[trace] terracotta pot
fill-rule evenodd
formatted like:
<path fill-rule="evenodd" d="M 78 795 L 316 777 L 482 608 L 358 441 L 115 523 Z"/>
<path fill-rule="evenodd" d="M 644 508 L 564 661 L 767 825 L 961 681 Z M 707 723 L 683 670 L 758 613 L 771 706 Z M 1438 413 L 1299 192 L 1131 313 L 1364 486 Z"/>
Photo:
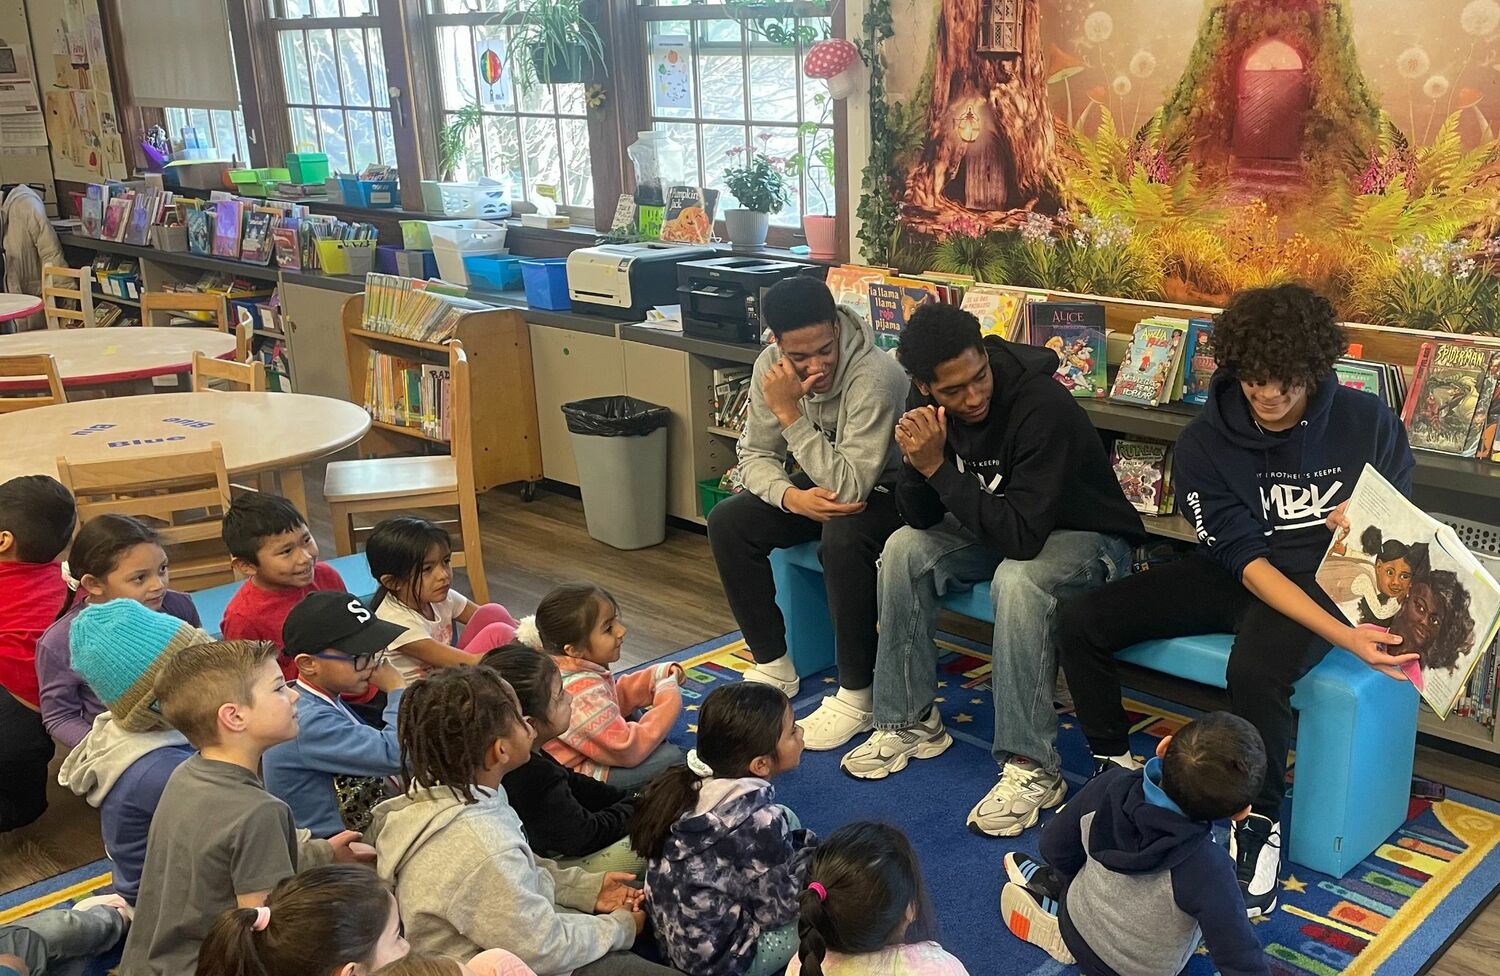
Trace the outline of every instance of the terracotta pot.
<path fill-rule="evenodd" d="M 804 220 L 804 229 L 807 243 L 810 250 L 810 256 L 820 258 L 830 258 L 835 256 L 837 235 L 836 219 L 831 216 L 806 216 Z"/>

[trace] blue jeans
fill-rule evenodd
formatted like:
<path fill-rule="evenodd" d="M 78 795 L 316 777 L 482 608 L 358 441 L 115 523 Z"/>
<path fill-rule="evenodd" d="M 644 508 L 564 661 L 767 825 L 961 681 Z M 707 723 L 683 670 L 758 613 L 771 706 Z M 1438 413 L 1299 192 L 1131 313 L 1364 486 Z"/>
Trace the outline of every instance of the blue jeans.
<path fill-rule="evenodd" d="M 659 774 L 669 768 L 685 763 L 686 757 L 682 749 L 671 741 L 663 741 L 648 757 L 635 767 L 610 767 L 606 781 L 610 784 L 626 790 L 636 790 L 644 788 Z"/>
<path fill-rule="evenodd" d="M 1053 704 L 1057 668 L 1052 619 L 1059 599 L 1129 573 L 1132 547 L 1125 539 L 1093 532 L 1054 530 L 1034 560 L 1005 560 L 950 516 L 937 526 L 925 531 L 903 526 L 886 541 L 879 568 L 880 629 L 874 688 L 874 720 L 877 729 L 895 730 L 918 722 L 936 696 L 938 649 L 934 643 L 941 597 L 989 580 L 994 619 L 992 684 L 995 712 L 994 755 L 1002 763 L 1012 755 L 1026 757 L 1052 773 L 1060 769 L 1060 757 L 1055 749 L 1056 716 Z"/>
<path fill-rule="evenodd" d="M 126 922 L 117 910 L 104 906 L 96 906 L 84 911 L 67 909 L 43 911 L 0 927 L 0 954 L 14 955 L 25 960 L 33 976 L 76 976 L 83 973 L 89 960 L 106 952 L 118 943 L 126 932 Z"/>

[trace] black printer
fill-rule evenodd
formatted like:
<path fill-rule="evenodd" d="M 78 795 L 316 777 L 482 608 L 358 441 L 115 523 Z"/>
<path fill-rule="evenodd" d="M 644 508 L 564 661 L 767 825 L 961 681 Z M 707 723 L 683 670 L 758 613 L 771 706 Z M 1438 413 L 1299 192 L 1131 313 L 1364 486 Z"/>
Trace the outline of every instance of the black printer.
<path fill-rule="evenodd" d="M 731 255 L 703 260 L 684 261 L 677 265 L 678 289 L 684 335 L 727 342 L 760 344 L 764 325 L 761 316 L 761 300 L 765 290 L 783 279 L 802 274 L 810 274 L 821 278 L 826 272 L 821 266 L 742 255 Z"/>

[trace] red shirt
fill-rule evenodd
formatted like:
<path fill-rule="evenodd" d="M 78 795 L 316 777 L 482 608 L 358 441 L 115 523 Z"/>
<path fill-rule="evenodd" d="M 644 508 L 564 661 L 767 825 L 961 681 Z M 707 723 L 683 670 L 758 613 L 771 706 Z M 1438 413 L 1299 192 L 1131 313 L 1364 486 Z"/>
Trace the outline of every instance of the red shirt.
<path fill-rule="evenodd" d="M 39 686 L 35 663 L 35 643 L 56 618 L 68 593 L 59 563 L 0 562 L 0 684 L 16 698 L 34 709 L 39 709 Z"/>
<path fill-rule="evenodd" d="M 260 587 L 248 579 L 227 604 L 221 624 L 221 633 L 224 640 L 251 640 L 268 641 L 280 648 L 282 644 L 282 628 L 290 610 L 309 593 L 317 591 L 345 591 L 346 587 L 338 572 L 329 565 L 320 562 L 314 565 L 314 580 L 308 587 L 270 590 Z M 288 682 L 297 678 L 296 666 L 289 657 L 281 656 L 280 664 L 284 676 Z"/>

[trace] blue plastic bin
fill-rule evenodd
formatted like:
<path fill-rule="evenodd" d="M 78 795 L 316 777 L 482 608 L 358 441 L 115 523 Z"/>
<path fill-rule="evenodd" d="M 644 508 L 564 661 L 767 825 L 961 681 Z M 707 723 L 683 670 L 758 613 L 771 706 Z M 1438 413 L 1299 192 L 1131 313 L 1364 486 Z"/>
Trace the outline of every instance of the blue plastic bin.
<path fill-rule="evenodd" d="M 340 175 L 338 179 L 345 206 L 358 206 L 375 209 L 396 209 L 399 205 L 398 180 L 361 180 L 356 177 Z"/>
<path fill-rule="evenodd" d="M 520 260 L 528 306 L 550 310 L 571 310 L 566 271 L 566 258 Z"/>
<path fill-rule="evenodd" d="M 471 287 L 494 292 L 509 291 L 520 287 L 522 283 L 521 259 L 503 255 L 480 254 L 465 256 L 462 261 L 469 278 Z"/>

